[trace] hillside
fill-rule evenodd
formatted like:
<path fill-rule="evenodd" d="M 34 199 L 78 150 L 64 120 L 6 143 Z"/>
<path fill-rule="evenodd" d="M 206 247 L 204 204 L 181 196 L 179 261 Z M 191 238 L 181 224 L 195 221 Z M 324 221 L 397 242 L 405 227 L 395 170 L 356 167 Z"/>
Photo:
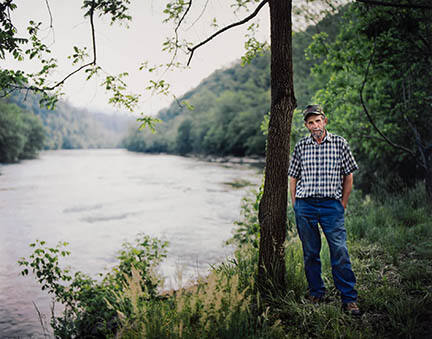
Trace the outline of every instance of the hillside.
<path fill-rule="evenodd" d="M 38 97 L 31 93 L 23 94 L 16 92 L 8 97 L 0 100 L 0 163 L 7 163 L 16 162 L 22 159 L 29 159 L 37 157 L 39 151 L 43 149 L 107 148 L 119 147 L 121 139 L 125 137 L 129 126 L 134 120 L 126 115 L 111 115 L 79 109 L 63 101 L 58 102 L 54 110 L 50 110 L 40 106 Z"/>
<path fill-rule="evenodd" d="M 98 112 L 90 112 L 87 110 L 79 109 L 63 101 L 59 101 L 53 111 L 40 106 L 38 97 L 29 94 L 25 96 L 19 93 L 17 93 L 7 99 L 7 102 L 15 104 L 22 109 L 32 113 L 38 117 L 45 128 L 45 136 L 44 149 L 64 149 L 87 148 L 105 148 L 118 147 L 120 141 L 124 136 L 129 124 L 132 119 L 126 116 L 105 114 Z"/>
<path fill-rule="evenodd" d="M 268 113 L 270 105 L 270 59 L 269 52 L 256 57 L 251 63 L 243 66 L 239 61 L 223 69 L 218 70 L 202 81 L 199 85 L 159 112 L 158 117 L 164 122 L 158 126 L 158 133 L 154 134 L 147 131 L 139 131 L 135 128 L 130 131 L 128 136 L 124 141 L 124 145 L 128 150 L 142 152 L 164 152 L 182 154 L 195 154 L 224 156 L 228 155 L 241 156 L 263 156 L 265 151 L 265 138 L 262 127 L 264 118 Z M 311 67 L 320 60 L 308 60 L 305 55 L 305 51 L 313 40 L 312 36 L 318 32 L 326 32 L 330 38 L 334 39 L 338 31 L 341 14 L 325 17 L 317 26 L 311 26 L 302 32 L 294 33 L 293 41 L 294 83 L 297 102 L 297 107 L 301 108 L 307 105 L 316 91 L 314 87 L 315 82 L 311 80 Z M 297 119 L 294 123 L 293 134 L 294 139 L 299 135 L 296 126 L 300 126 L 302 122 Z M 194 106 L 192 111 L 188 105 Z M 185 100 L 189 105 L 182 104 Z"/>

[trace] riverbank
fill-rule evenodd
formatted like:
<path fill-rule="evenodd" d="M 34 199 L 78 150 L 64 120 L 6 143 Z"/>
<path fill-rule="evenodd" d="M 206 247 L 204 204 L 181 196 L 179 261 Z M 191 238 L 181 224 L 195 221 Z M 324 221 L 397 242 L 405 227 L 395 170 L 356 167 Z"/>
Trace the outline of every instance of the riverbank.
<path fill-rule="evenodd" d="M 76 298 L 82 298 L 79 317 L 64 318 L 69 329 L 96 332 L 105 337 L 128 338 L 295 338 L 317 337 L 324 338 L 391 338 L 395 337 L 426 338 L 431 334 L 432 314 L 432 231 L 431 217 L 422 187 L 416 187 L 397 196 L 389 195 L 365 199 L 357 192 L 353 192 L 346 215 L 346 224 L 353 269 L 357 277 L 357 286 L 362 313 L 361 317 L 352 317 L 341 310 L 340 300 L 333 285 L 327 244 L 323 242 L 322 256 L 323 274 L 328 293 L 323 303 L 316 305 L 307 300 L 301 245 L 295 232 L 293 211 L 289 210 L 288 221 L 289 230 L 286 245 L 286 260 L 288 293 L 281 294 L 274 290 L 272 298 L 262 301 L 254 284 L 258 261 L 257 236 L 257 207 L 253 201 L 243 206 L 243 217 L 237 224 L 232 242 L 238 247 L 233 256 L 214 266 L 209 275 L 196 280 L 193 285 L 170 294 L 154 294 L 157 281 L 151 273 L 152 261 L 158 262 L 164 254 L 162 248 L 149 239 L 134 248 L 125 247 L 129 251 L 120 257 L 119 273 L 124 279 L 121 284 L 112 284 L 118 273 L 106 277 L 103 284 L 79 282 L 76 286 L 87 289 L 85 294 L 75 294 Z M 133 260 L 128 253 L 135 253 L 142 258 L 139 270 L 131 269 Z M 86 319 L 89 327 L 82 326 L 79 319 Z"/>
<path fill-rule="evenodd" d="M 220 157 L 209 155 L 192 155 L 191 157 L 201 160 L 207 161 L 210 162 L 225 163 L 240 164 L 252 165 L 258 167 L 264 167 L 266 161 L 265 157 L 242 157 L 228 156 Z"/>
<path fill-rule="evenodd" d="M 266 158 L 257 156 L 243 157 L 238 157 L 229 155 L 227 156 L 203 155 L 204 154 L 187 154 L 183 155 L 167 153 L 154 153 L 136 152 L 127 150 L 130 152 L 141 154 L 151 154 L 168 155 L 179 156 L 198 160 L 213 163 L 229 164 L 248 165 L 259 168 L 264 168 L 265 166 Z"/>
<path fill-rule="evenodd" d="M 17 261 L 31 252 L 29 245 L 37 239 L 45 240 L 50 247 L 55 247 L 58 242 L 70 242 L 68 248 L 73 254 L 63 263 L 78 271 L 85 272 L 93 278 L 98 278 L 98 273 L 105 273 L 116 264 L 116 256 L 124 241 L 132 243 L 140 232 L 169 242 L 168 257 L 159 268 L 165 278 L 166 288 L 177 287 L 177 271 L 182 270 L 184 280 L 199 274 L 208 274 L 209 265 L 218 263 L 232 253 L 233 249 L 222 244 L 231 236 L 234 221 L 238 219 L 243 198 L 253 186 L 232 187 L 244 179 L 253 184 L 259 183 L 261 178 L 255 169 L 242 165 L 228 166 L 171 155 L 137 154 L 121 149 L 92 149 L 87 150 L 63 150 L 42 152 L 39 159 L 3 166 L 0 178 L 0 228 L 3 238 L 0 254 L 3 264 L 0 268 L 0 308 L 0 337 L 42 337 L 38 315 L 32 302 L 34 301 L 43 315 L 50 317 L 51 297 L 36 284 L 33 278 L 20 276 Z"/>
<path fill-rule="evenodd" d="M 342 312 L 339 296 L 333 286 L 328 248 L 325 242 L 322 251 L 324 280 L 329 290 L 324 302 L 318 305 L 310 303 L 305 297 L 307 292 L 303 269 L 301 244 L 296 236 L 292 210 L 288 214 L 288 224 L 291 228 L 286 245 L 286 258 L 288 293 L 280 296 L 275 290 L 272 298 L 264 303 L 255 290 L 254 278 L 257 270 L 258 252 L 256 246 L 257 234 L 251 234 L 250 230 L 256 223 L 256 208 L 251 204 L 245 206 L 244 217 L 237 229 L 237 250 L 234 257 L 215 267 L 210 275 L 190 288 L 179 291 L 168 298 L 140 306 L 133 317 L 124 320 L 120 334 L 122 338 L 141 336 L 148 338 L 167 337 L 200 338 L 302 338 L 310 337 L 331 338 L 427 338 L 432 332 L 432 227 L 430 211 L 421 186 L 394 196 L 386 195 L 374 199 L 364 199 L 357 191 L 353 194 L 346 216 L 346 222 L 353 268 L 357 276 L 357 286 L 362 313 L 361 317 L 353 317 Z"/>

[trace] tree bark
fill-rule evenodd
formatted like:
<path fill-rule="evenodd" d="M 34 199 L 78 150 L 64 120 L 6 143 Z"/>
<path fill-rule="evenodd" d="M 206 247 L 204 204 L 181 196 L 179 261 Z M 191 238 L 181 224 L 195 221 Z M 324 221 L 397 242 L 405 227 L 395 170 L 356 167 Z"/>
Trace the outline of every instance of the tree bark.
<path fill-rule="evenodd" d="M 425 180 L 425 187 L 428 200 L 429 203 L 431 207 L 432 205 L 432 151 L 429 150 L 427 154 L 426 155 L 426 161 Z"/>
<path fill-rule="evenodd" d="M 287 203 L 288 189 L 288 171 L 291 127 L 293 112 L 296 106 L 293 84 L 292 49 L 292 24 L 291 20 L 292 0 L 269 0 L 271 28 L 271 109 L 267 142 L 265 178 L 263 195 L 259 207 L 260 237 L 258 285 L 264 297 L 269 291 L 277 291 L 281 293 L 286 292 L 284 243 L 286 236 Z"/>

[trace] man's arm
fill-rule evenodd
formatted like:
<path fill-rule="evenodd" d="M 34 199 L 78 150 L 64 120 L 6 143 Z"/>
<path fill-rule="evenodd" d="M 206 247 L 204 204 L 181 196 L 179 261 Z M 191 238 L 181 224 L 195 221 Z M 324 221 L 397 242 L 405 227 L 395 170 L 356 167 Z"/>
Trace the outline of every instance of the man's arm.
<path fill-rule="evenodd" d="M 291 198 L 292 206 L 294 207 L 295 202 L 296 198 L 295 199 L 296 193 L 296 186 L 298 179 L 293 177 L 290 177 L 290 181 L 289 185 Z"/>
<path fill-rule="evenodd" d="M 351 173 L 348 175 L 343 177 L 342 190 L 342 198 L 341 202 L 344 208 L 348 207 L 347 206 L 349 197 L 352 190 L 353 182 L 353 173 Z"/>

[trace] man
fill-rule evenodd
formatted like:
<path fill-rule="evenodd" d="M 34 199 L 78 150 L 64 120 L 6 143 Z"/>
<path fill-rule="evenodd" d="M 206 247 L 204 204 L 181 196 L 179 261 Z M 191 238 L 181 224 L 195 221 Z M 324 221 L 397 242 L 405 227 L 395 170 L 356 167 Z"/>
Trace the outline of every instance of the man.
<path fill-rule="evenodd" d="M 315 303 L 321 301 L 325 293 L 325 289 L 321 274 L 321 263 L 320 259 L 321 241 L 320 231 L 317 224 L 320 224 L 329 245 L 333 279 L 336 287 L 341 295 L 343 309 L 354 315 L 359 315 L 360 311 L 357 305 L 357 293 L 354 288 L 356 280 L 352 270 L 346 242 L 346 231 L 344 225 L 344 213 L 353 184 L 353 173 L 358 167 L 344 138 L 330 133 L 326 131 L 327 119 L 319 105 L 308 105 L 303 113 L 305 125 L 312 135 L 303 138 L 296 144 L 292 156 L 289 169 L 291 198 L 295 213 L 298 233 L 301 240 L 303 248 L 305 272 L 309 288 L 309 299 Z"/>

